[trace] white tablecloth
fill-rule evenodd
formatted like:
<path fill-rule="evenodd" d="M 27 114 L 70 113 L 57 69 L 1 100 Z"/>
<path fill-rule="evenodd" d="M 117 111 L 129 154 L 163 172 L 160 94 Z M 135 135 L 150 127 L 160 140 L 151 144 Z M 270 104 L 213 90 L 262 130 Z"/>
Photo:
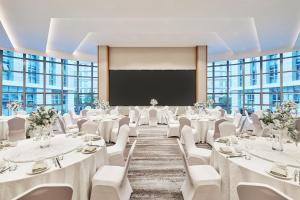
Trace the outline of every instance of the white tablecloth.
<path fill-rule="evenodd" d="M 68 184 L 73 188 L 73 200 L 88 200 L 90 192 L 91 186 L 91 181 L 93 176 L 98 168 L 103 165 L 107 163 L 107 155 L 105 147 L 101 147 L 96 153 L 90 154 L 83 154 L 77 151 L 73 151 L 65 155 L 63 160 L 61 160 L 62 168 L 57 167 L 53 164 L 51 160 L 45 160 L 51 165 L 51 169 L 41 174 L 37 175 L 27 175 L 26 172 L 30 170 L 32 166 L 33 162 L 23 163 L 18 163 L 18 167 L 16 171 L 9 172 L 8 171 L 0 175 L 0 200 L 9 200 L 36 186 L 40 184 L 46 184 L 50 183 L 59 184 L 59 183 Z M 0 151 L 0 161 L 3 157 L 8 150 Z M 100 141 L 94 142 L 95 144 L 104 145 L 104 141 L 102 140 Z M 28 143 L 28 139 L 27 141 L 20 141 L 18 146 L 24 142 Z M 63 135 L 59 135 L 58 137 L 66 137 Z M 35 141 L 29 140 L 33 143 Z M 78 140 L 82 140 L 80 137 Z"/>
<path fill-rule="evenodd" d="M 28 117 L 28 115 L 17 115 L 13 116 L 0 116 L 0 140 L 4 140 L 8 139 L 8 123 L 7 123 L 9 119 L 13 118 L 14 117 L 19 117 L 27 119 Z M 27 123 L 25 125 L 27 128 Z"/>
<path fill-rule="evenodd" d="M 199 141 L 195 141 L 198 143 L 198 142 L 202 142 L 205 143 L 206 141 L 206 137 L 208 130 L 210 130 L 214 128 L 214 124 L 215 120 L 212 118 L 208 116 L 190 115 L 185 116 L 190 119 L 192 127 L 196 129 L 198 134 L 199 134 Z"/>
<path fill-rule="evenodd" d="M 222 200 L 238 200 L 238 197 L 236 187 L 239 182 L 253 182 L 267 184 L 275 188 L 296 200 L 300 198 L 300 185 L 292 180 L 284 180 L 278 179 L 268 174 L 266 171 L 270 169 L 274 164 L 274 163 L 264 159 L 254 156 L 253 155 L 251 160 L 247 160 L 243 157 L 233 158 L 226 158 L 226 155 L 222 154 L 218 151 L 220 146 L 224 146 L 224 144 L 219 143 L 215 142 L 214 144 L 212 156 L 211 163 L 219 172 L 222 178 L 222 183 L 221 187 L 222 193 Z M 295 168 L 287 167 L 292 172 Z M 287 144 L 290 145 L 295 145 L 293 144 Z M 264 141 L 267 143 L 269 141 Z"/>

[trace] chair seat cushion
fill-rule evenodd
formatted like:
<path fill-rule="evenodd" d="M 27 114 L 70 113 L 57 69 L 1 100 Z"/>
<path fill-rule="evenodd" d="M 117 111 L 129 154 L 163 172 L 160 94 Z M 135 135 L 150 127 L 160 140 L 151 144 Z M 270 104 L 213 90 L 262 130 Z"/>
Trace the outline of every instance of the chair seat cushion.
<path fill-rule="evenodd" d="M 202 148 L 194 148 L 188 151 L 188 156 L 191 157 L 191 156 L 195 157 L 199 157 L 204 158 L 208 160 L 210 160 L 211 154 L 211 150 Z"/>
<path fill-rule="evenodd" d="M 107 147 L 107 154 L 110 156 L 118 154 L 122 154 L 122 150 L 119 146 L 115 145 Z"/>
<path fill-rule="evenodd" d="M 214 184 L 216 185 L 220 185 L 221 179 L 221 177 L 213 167 L 209 165 L 191 165 L 193 166 L 189 166 L 189 169 L 193 184 L 196 186 L 201 185 L 210 185 Z"/>
<path fill-rule="evenodd" d="M 117 187 L 121 184 L 125 168 L 124 167 L 116 166 L 104 165 L 103 167 L 99 168 L 93 178 L 93 186 L 98 185 L 107 185 L 115 187 Z"/>
<path fill-rule="evenodd" d="M 76 124 L 72 124 L 74 125 L 68 125 L 67 128 L 69 129 L 73 129 L 78 128 Z"/>
<path fill-rule="evenodd" d="M 178 127 L 179 129 L 180 125 L 179 124 L 175 124 L 174 122 L 174 124 L 172 123 L 168 125 L 170 126 L 168 127 L 173 128 L 177 128 Z"/>

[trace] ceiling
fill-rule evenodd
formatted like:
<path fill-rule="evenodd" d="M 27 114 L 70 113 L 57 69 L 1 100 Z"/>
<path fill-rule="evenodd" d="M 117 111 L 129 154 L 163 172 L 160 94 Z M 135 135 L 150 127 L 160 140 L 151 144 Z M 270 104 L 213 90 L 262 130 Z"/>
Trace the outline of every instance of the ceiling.
<path fill-rule="evenodd" d="M 16 51 L 38 53 L 38 54 L 85 60 L 96 60 L 96 45 L 104 45 L 122 47 L 186 47 L 200 45 L 208 45 L 209 61 L 260 55 L 268 53 L 300 49 L 300 23 L 299 0 L 83 0 L 0 0 L 0 49 L 15 49 Z"/>

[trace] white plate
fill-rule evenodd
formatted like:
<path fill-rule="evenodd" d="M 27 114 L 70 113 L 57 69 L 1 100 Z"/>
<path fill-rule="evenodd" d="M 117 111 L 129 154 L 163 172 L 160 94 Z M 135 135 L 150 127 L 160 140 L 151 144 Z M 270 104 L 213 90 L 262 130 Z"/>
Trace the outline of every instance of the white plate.
<path fill-rule="evenodd" d="M 97 148 L 93 151 L 86 151 L 82 150 L 81 152 L 84 154 L 91 154 L 97 152 L 98 149 Z"/>
<path fill-rule="evenodd" d="M 274 174 L 269 171 L 271 170 L 265 170 L 266 172 L 267 173 L 272 176 L 279 179 L 286 180 L 291 180 L 292 178 L 292 177 L 288 171 L 288 176 L 286 177 L 281 176 L 277 175 Z"/>
<path fill-rule="evenodd" d="M 31 168 L 25 173 L 28 175 L 34 175 L 42 173 L 50 169 L 51 167 L 48 163 L 47 166 L 45 169 L 35 172 L 32 172 L 32 168 Z"/>

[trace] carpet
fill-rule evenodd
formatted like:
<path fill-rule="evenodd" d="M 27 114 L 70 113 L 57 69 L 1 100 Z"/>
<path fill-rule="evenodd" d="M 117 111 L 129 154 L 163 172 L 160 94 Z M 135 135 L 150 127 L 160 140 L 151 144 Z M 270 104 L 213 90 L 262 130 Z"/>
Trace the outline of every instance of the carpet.
<path fill-rule="evenodd" d="M 147 126 L 139 127 L 139 136 L 136 138 L 130 138 L 130 144 L 137 138 L 137 142 L 129 168 L 128 177 L 133 190 L 131 197 L 131 199 L 136 200 L 141 199 L 146 200 L 146 199 L 169 200 L 174 199 L 179 200 L 183 199 L 180 189 L 185 176 L 185 172 L 183 163 L 177 143 L 176 138 L 167 138 L 167 126 L 151 127 Z M 202 147 L 210 148 L 205 144 L 201 144 Z M 128 145 L 128 149 L 132 146 Z"/>

